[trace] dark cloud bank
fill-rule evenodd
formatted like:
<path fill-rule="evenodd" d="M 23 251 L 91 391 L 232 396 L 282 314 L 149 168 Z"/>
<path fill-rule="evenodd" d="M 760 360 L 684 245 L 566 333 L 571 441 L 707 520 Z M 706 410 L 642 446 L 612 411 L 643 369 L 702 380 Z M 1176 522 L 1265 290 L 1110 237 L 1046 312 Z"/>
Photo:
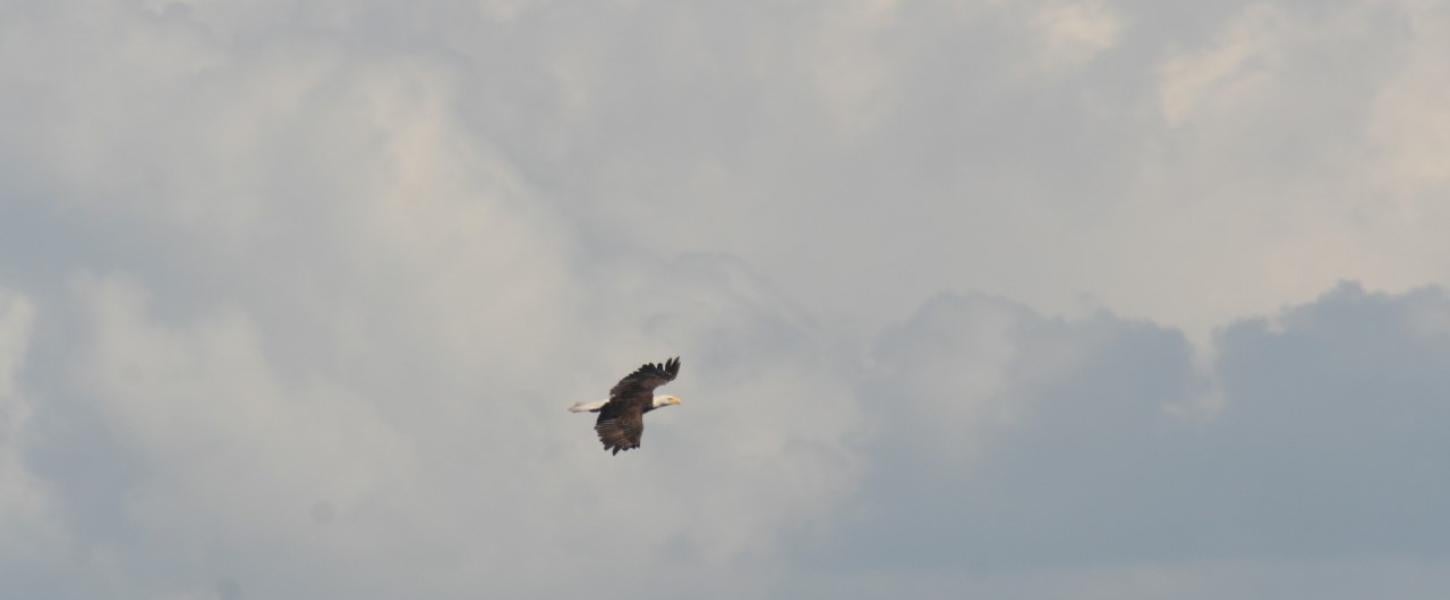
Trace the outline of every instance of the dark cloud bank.
<path fill-rule="evenodd" d="M 1227 573 L 1159 591 L 1260 595 L 1275 586 L 1339 597 L 1391 589 L 1412 597 L 1431 597 L 1444 578 L 1419 579 L 1426 585 L 1389 586 L 1373 577 L 1372 559 L 1440 564 L 1450 547 L 1450 524 L 1438 516 L 1450 498 L 1450 474 L 1444 468 L 1450 437 L 1450 298 L 1438 287 L 1397 294 L 1371 293 L 1346 282 L 1310 303 L 1292 307 L 1273 317 L 1240 320 L 1216 331 L 1214 360 L 1203 370 L 1182 334 L 1170 328 L 1102 313 L 1074 320 L 1046 317 L 1003 299 L 978 295 L 939 297 L 878 339 L 870 352 L 874 366 L 856 395 L 868 430 L 855 447 L 869 466 L 824 544 L 803 547 L 800 558 L 811 570 L 855 583 L 809 588 L 844 595 L 860 592 L 861 574 L 916 574 L 919 592 L 947 594 L 1005 574 L 1042 578 L 1061 569 L 1230 562 L 1339 564 L 1340 578 L 1285 568 L 1281 578 L 1258 578 L 1266 588 L 1242 587 L 1256 578 Z"/>

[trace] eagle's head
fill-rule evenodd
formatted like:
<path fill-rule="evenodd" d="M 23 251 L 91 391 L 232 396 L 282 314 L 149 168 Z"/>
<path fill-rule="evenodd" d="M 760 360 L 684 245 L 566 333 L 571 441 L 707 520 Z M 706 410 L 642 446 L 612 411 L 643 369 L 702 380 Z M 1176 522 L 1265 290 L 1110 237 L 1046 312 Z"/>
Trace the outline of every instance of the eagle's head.
<path fill-rule="evenodd" d="M 655 396 L 653 402 L 654 408 L 660 408 L 666 406 L 673 406 L 681 404 L 681 399 L 673 395 L 664 395 L 660 396 Z"/>

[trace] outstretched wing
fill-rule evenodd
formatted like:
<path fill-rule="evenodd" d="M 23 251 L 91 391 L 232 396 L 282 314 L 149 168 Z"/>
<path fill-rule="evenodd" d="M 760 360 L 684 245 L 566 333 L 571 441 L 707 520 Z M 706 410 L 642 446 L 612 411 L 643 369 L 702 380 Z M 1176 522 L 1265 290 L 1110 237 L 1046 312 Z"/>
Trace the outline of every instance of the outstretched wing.
<path fill-rule="evenodd" d="M 646 364 L 621 380 L 610 390 L 611 403 L 620 400 L 632 401 L 637 402 L 642 398 L 647 405 L 652 399 L 654 390 L 658 387 L 673 380 L 678 374 L 680 366 L 680 359 L 676 357 L 668 360 L 663 364 Z"/>
<path fill-rule="evenodd" d="M 640 405 L 609 402 L 600 412 L 595 429 L 606 450 L 611 450 L 612 454 L 639 447 L 643 429 L 643 411 Z"/>

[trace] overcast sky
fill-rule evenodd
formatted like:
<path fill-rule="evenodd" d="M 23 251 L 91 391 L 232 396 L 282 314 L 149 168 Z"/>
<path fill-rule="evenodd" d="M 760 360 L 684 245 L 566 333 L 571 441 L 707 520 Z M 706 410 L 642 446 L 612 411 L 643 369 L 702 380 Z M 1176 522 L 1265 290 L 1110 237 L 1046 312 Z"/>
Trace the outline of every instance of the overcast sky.
<path fill-rule="evenodd" d="M 0 18 L 0 596 L 32 599 L 753 598 L 1446 598 L 1450 582 L 1450 125 L 1450 5 L 1437 0 L 1223 1 L 1152 0 L 711 2 L 464 0 L 4 0 Z M 650 414 L 641 450 L 610 457 L 569 404 L 600 399 L 631 368 L 680 354 L 679 406 Z"/>

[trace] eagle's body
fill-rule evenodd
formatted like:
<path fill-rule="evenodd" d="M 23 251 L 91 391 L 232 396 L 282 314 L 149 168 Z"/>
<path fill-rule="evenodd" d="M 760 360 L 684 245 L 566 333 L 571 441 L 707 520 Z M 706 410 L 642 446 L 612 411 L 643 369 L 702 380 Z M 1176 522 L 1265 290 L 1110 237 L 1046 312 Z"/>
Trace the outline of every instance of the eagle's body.
<path fill-rule="evenodd" d="M 679 372 L 680 362 L 678 358 L 667 360 L 664 364 L 646 364 L 621 380 L 610 390 L 609 400 L 593 403 L 579 403 L 570 407 L 570 412 L 599 412 L 595 429 L 605 449 L 616 453 L 639 447 L 643 429 L 643 415 L 657 408 L 680 404 L 680 399 L 674 396 L 656 396 L 652 393 L 658 387 L 673 380 Z"/>

